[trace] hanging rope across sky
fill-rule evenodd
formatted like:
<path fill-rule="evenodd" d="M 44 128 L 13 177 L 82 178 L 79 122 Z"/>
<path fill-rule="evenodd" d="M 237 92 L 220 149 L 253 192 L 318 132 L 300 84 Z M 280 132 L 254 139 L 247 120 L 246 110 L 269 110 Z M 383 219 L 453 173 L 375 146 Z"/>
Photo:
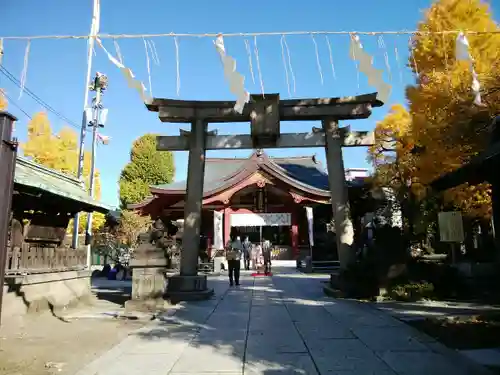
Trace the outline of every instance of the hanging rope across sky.
<path fill-rule="evenodd" d="M 24 40 L 47 39 L 87 39 L 91 38 L 110 39 L 123 39 L 146 38 L 169 37 L 175 37 L 214 38 L 219 36 L 228 37 L 248 37 L 271 36 L 310 35 L 373 35 L 371 36 L 383 35 L 447 35 L 445 34 L 457 35 L 462 32 L 468 35 L 477 35 L 500 34 L 500 30 L 484 31 L 454 30 L 431 31 L 407 30 L 397 30 L 393 31 L 288 31 L 266 32 L 234 33 L 176 33 L 172 32 L 168 33 L 142 34 L 97 34 L 96 36 L 84 35 L 44 35 L 22 36 L 0 36 L 0 39 L 9 40 Z"/>

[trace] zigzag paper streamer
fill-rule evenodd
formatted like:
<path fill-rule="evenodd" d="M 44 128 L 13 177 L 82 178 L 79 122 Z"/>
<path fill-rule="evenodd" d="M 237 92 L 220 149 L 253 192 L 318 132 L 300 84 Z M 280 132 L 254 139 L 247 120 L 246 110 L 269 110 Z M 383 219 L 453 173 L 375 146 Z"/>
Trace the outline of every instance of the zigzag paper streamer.
<path fill-rule="evenodd" d="M 130 69 L 126 67 L 109 53 L 105 48 L 99 38 L 96 38 L 96 41 L 106 54 L 108 58 L 113 64 L 119 68 L 127 81 L 128 87 L 136 90 L 139 94 L 143 102 L 147 102 L 151 101 L 151 97 L 146 94 L 146 89 L 144 85 L 140 80 L 136 79 L 133 73 Z"/>
<path fill-rule="evenodd" d="M 351 57 L 359 62 L 359 70 L 367 76 L 369 84 L 377 89 L 377 98 L 383 102 L 387 102 L 389 98 L 392 86 L 383 81 L 383 70 L 377 69 L 373 66 L 373 57 L 368 54 L 363 48 L 357 35 L 351 35 L 351 41 L 350 45 Z"/>
<path fill-rule="evenodd" d="M 235 111 L 241 114 L 243 111 L 245 104 L 249 102 L 249 93 L 245 90 L 244 85 L 245 77 L 236 71 L 236 61 L 231 57 L 226 54 L 223 37 L 222 35 L 219 35 L 214 42 L 216 49 L 220 56 L 223 65 L 224 75 L 229 84 L 230 91 L 237 97 L 236 103 L 234 107 Z"/>
<path fill-rule="evenodd" d="M 29 38 L 28 40 L 25 51 L 23 63 L 23 67 L 20 80 L 20 93 L 18 99 L 21 99 L 22 96 L 24 91 L 27 77 L 28 64 L 28 60 L 30 51 L 31 41 Z"/>
<path fill-rule="evenodd" d="M 456 48 L 455 52 L 457 61 L 464 61 L 468 62 L 471 71 L 472 77 L 471 89 L 475 96 L 474 100 L 474 104 L 479 106 L 483 106 L 480 93 L 480 85 L 477 74 L 475 71 L 473 63 L 473 59 L 470 53 L 469 43 L 465 35 L 461 32 L 457 35 L 456 44 Z"/>

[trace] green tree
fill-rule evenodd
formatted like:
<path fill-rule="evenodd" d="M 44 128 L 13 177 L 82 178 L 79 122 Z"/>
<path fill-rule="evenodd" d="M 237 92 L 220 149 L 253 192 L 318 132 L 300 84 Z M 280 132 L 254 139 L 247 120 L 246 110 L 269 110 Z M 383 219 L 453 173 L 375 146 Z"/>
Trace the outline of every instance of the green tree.
<path fill-rule="evenodd" d="M 491 15 L 488 5 L 480 0 L 438 0 L 429 8 L 418 28 L 423 33 L 415 36 L 409 61 L 409 65 L 419 78 L 417 83 L 407 89 L 407 97 L 412 121 L 411 132 L 414 142 L 426 150 L 416 159 L 416 176 L 423 184 L 427 184 L 439 176 L 457 168 L 484 149 L 487 139 L 486 125 L 491 121 L 491 117 L 500 110 L 498 83 L 500 76 L 500 34 L 467 34 L 467 31 L 499 31 L 498 27 Z M 462 186 L 445 192 L 445 201 L 462 209 L 466 215 L 488 218 L 490 209 L 489 188 L 486 184 L 474 186 Z M 468 64 L 455 59 L 456 34 L 435 34 L 442 30 L 464 30 L 470 45 L 470 52 L 474 59 L 474 67 L 478 75 L 482 88 L 484 106 L 474 106 L 471 90 L 472 77 Z"/>
<path fill-rule="evenodd" d="M 154 185 L 170 183 L 173 179 L 175 171 L 174 164 L 174 157 L 172 152 L 156 150 L 156 134 L 145 134 L 133 142 L 132 148 L 130 154 L 130 161 L 124 168 L 121 173 L 119 181 L 120 191 L 120 200 L 122 208 L 126 208 L 128 204 L 137 203 L 143 200 L 150 194 L 149 190 L 149 186 Z"/>
<path fill-rule="evenodd" d="M 52 169 L 57 170 L 70 175 L 77 176 L 78 156 L 79 152 L 78 147 L 78 135 L 74 130 L 68 127 L 63 127 L 58 134 L 54 135 L 46 112 L 39 112 L 34 115 L 28 125 L 28 134 L 27 141 L 21 144 L 24 156 L 31 158 L 35 162 Z M 90 181 L 91 153 L 85 150 L 84 157 L 84 161 L 83 176 L 87 187 L 89 187 Z M 103 214 L 98 213 L 94 213 L 92 227 L 94 232 L 100 230 L 104 224 L 105 218 Z M 100 199 L 101 193 L 100 176 L 98 171 L 96 171 L 94 189 L 94 199 Z M 85 213 L 80 221 L 79 233 L 83 233 L 87 219 Z M 73 228 L 71 222 L 67 229 Z"/>

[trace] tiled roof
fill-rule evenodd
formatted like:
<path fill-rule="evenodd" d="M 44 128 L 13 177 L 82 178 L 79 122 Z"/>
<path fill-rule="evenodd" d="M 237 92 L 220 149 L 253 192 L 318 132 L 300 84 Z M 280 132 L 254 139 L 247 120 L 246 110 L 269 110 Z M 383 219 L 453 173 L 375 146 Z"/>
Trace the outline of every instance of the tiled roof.
<path fill-rule="evenodd" d="M 243 168 L 248 159 L 230 159 L 208 158 L 207 157 L 205 167 L 204 192 L 212 191 L 223 185 L 227 180 L 242 168 Z M 155 188 L 165 190 L 186 190 L 186 180 L 167 184 L 152 186 Z"/>
<path fill-rule="evenodd" d="M 317 189 L 329 191 L 328 176 L 321 163 L 316 163 L 311 156 L 304 157 L 270 158 L 270 160 L 281 173 L 303 185 Z M 204 189 L 205 193 L 215 190 L 221 187 L 233 176 L 247 164 L 249 158 L 234 158 L 230 159 L 218 158 L 206 158 Z M 154 189 L 169 191 L 182 191 L 186 189 L 186 181 L 179 181 L 168 184 L 152 186 Z"/>
<path fill-rule="evenodd" d="M 307 157 L 274 158 L 270 159 L 285 171 L 288 176 L 302 183 L 315 188 L 318 189 L 329 191 L 328 176 L 321 163 L 314 162 L 312 157 Z"/>
<path fill-rule="evenodd" d="M 29 187 L 41 190 L 58 196 L 67 199 L 79 202 L 100 212 L 107 212 L 112 208 L 101 202 L 92 199 L 83 185 L 79 180 L 73 177 L 54 170 L 47 168 L 22 157 L 17 157 L 14 180 L 15 184 Z"/>

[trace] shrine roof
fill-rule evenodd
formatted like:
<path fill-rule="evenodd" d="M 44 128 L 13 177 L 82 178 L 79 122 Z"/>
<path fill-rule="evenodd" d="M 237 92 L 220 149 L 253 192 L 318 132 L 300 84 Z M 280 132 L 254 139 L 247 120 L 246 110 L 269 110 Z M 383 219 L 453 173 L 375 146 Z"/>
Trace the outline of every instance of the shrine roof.
<path fill-rule="evenodd" d="M 82 212 L 84 208 L 106 213 L 111 210 L 111 207 L 88 196 L 88 192 L 83 183 L 74 177 L 43 166 L 25 158 L 21 157 L 17 157 L 14 180 L 15 185 L 19 185 L 30 188 L 44 191 L 62 198 L 78 202 L 82 204 Z"/>
<path fill-rule="evenodd" d="M 322 195 L 329 196 L 329 189 L 328 176 L 321 163 L 316 161 L 314 157 L 308 156 L 302 157 L 266 157 L 268 161 L 260 165 L 269 167 L 277 173 L 279 177 L 290 181 L 305 190 L 311 190 Z M 206 158 L 204 189 L 205 194 L 222 189 L 226 186 L 230 186 L 232 181 L 234 181 L 247 170 L 250 169 L 251 161 L 255 156 L 255 153 L 249 158 Z M 186 181 L 180 181 L 167 184 L 151 186 L 152 191 L 157 194 L 166 193 L 174 193 L 185 191 L 186 187 Z"/>

